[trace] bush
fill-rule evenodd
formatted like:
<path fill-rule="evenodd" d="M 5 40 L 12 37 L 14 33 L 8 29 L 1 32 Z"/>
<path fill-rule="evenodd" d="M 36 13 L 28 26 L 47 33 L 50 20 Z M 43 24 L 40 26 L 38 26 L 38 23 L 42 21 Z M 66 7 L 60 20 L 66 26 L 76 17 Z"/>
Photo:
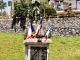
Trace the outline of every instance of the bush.
<path fill-rule="evenodd" d="M 45 13 L 46 17 L 49 16 L 53 16 L 57 15 L 56 10 L 52 7 L 46 7 L 48 6 L 44 7 L 40 7 L 40 15 L 43 16 L 44 16 L 44 9 L 45 7 Z"/>
<path fill-rule="evenodd" d="M 72 11 L 71 10 L 70 16 L 75 16 L 75 13 Z"/>
<path fill-rule="evenodd" d="M 72 10 L 71 7 L 68 7 L 64 9 L 64 13 L 65 11 L 64 16 L 68 16 L 66 15 L 71 16 L 75 16 L 75 14 Z"/>
<path fill-rule="evenodd" d="M 0 19 L 2 19 L 2 16 L 0 16 Z"/>
<path fill-rule="evenodd" d="M 15 9 L 15 12 L 13 16 L 14 17 L 18 17 L 23 18 L 27 16 L 27 9 L 22 7 L 21 4 L 15 4 L 14 11 Z"/>

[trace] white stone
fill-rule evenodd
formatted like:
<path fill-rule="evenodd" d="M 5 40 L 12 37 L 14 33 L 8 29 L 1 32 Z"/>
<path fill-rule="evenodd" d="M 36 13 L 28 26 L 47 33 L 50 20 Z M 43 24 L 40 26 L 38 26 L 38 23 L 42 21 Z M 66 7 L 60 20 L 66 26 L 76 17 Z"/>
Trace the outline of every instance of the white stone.
<path fill-rule="evenodd" d="M 38 41 L 37 37 L 36 39 L 32 38 L 30 39 L 24 40 L 23 42 L 25 45 L 25 60 L 30 60 L 31 56 L 30 58 L 31 54 L 30 56 L 31 48 L 32 47 L 46 47 L 47 49 L 47 60 L 49 60 L 49 43 L 51 43 L 53 42 L 49 39 L 48 38 L 46 42 L 44 42 L 45 38 L 44 39 L 43 37 L 41 42 L 36 42 Z"/>
<path fill-rule="evenodd" d="M 42 37 L 41 42 L 38 42 L 38 39 L 37 38 L 33 39 L 35 38 L 30 38 L 32 39 L 27 39 L 23 41 L 23 44 L 35 43 L 37 44 L 37 43 L 42 43 L 40 44 L 44 43 L 48 43 L 48 44 L 52 43 L 52 40 L 48 39 L 47 38 L 46 42 L 44 42 L 45 38 L 43 38 Z"/>

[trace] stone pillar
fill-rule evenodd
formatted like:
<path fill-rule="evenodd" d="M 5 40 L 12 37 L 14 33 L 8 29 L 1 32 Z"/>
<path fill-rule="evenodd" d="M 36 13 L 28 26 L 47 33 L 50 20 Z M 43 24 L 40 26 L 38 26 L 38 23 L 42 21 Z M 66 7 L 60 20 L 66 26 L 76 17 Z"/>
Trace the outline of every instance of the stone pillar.
<path fill-rule="evenodd" d="M 12 9 L 14 9 L 14 0 L 12 0 Z"/>
<path fill-rule="evenodd" d="M 53 42 L 49 39 L 48 38 L 46 42 L 44 42 L 45 39 L 44 38 L 40 41 L 42 42 L 36 42 L 39 40 L 35 39 L 31 39 L 25 40 L 23 42 L 25 45 L 25 60 L 49 60 L 49 44 Z"/>
<path fill-rule="evenodd" d="M 8 15 L 10 19 L 12 7 L 12 0 L 8 0 Z"/>

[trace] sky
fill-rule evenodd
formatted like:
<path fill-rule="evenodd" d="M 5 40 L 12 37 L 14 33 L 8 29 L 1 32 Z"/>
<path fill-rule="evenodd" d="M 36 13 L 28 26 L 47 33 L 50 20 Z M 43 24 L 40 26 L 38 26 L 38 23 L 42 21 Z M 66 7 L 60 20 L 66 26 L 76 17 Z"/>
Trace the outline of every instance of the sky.
<path fill-rule="evenodd" d="M 8 12 L 8 0 L 2 0 L 7 3 L 7 7 L 4 7 L 6 8 L 1 11 L 5 11 Z"/>

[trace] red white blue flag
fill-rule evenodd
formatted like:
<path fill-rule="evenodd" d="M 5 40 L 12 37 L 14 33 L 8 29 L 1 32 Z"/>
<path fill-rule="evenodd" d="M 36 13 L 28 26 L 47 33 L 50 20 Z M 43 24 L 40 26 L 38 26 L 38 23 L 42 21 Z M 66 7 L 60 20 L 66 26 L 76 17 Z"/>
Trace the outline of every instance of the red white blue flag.
<path fill-rule="evenodd" d="M 48 30 L 47 30 L 44 42 L 46 42 L 47 38 L 52 27 L 52 24 Z"/>
<path fill-rule="evenodd" d="M 36 31 L 34 39 L 35 38 L 38 36 L 38 35 L 41 28 L 42 22 L 42 17 L 40 21 L 40 22 Z"/>
<path fill-rule="evenodd" d="M 27 39 L 31 38 L 32 33 L 34 30 L 33 25 L 32 27 L 32 23 L 31 22 L 30 26 L 27 37 L 25 38 Z"/>

